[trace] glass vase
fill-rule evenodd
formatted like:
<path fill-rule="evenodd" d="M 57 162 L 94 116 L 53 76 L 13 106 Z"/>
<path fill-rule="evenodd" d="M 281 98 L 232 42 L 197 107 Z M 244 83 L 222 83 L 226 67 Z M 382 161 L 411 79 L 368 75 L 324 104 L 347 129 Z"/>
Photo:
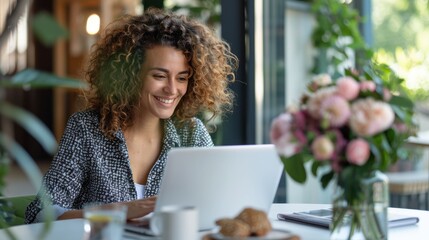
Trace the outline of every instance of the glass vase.
<path fill-rule="evenodd" d="M 359 185 L 357 188 L 353 189 L 353 193 L 348 192 L 344 187 L 337 186 L 336 192 L 334 196 L 333 206 L 333 217 L 330 229 L 330 240 L 383 240 L 388 238 L 388 218 L 387 211 L 389 204 L 388 183 L 388 179 L 386 175 L 379 171 L 374 171 L 366 178 L 360 180 L 356 180 Z"/>

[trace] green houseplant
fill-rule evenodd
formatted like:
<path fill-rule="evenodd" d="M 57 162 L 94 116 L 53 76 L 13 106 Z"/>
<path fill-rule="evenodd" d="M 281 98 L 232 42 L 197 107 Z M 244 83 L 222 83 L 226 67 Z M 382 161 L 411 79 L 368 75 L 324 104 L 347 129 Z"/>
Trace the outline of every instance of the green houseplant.
<path fill-rule="evenodd" d="M 18 72 L 16 74 L 7 76 L 0 73 L 0 118 L 6 121 L 14 122 L 20 126 L 32 136 L 44 149 L 47 153 L 52 154 L 56 151 L 57 145 L 56 139 L 48 127 L 33 114 L 26 110 L 14 105 L 6 100 L 5 93 L 10 89 L 19 89 L 52 88 L 57 87 L 82 88 L 86 86 L 84 83 L 78 80 L 64 77 L 60 77 L 50 73 L 28 68 Z M 3 196 L 3 190 L 5 186 L 5 177 L 8 171 L 9 165 L 12 160 L 15 160 L 38 190 L 40 186 L 42 175 L 37 165 L 31 156 L 14 138 L 5 132 L 3 127 L 0 132 L 0 196 Z M 65 30 L 47 13 L 42 13 L 34 17 L 38 20 L 33 22 L 34 33 L 44 44 L 54 44 L 59 37 L 64 37 Z M 0 46 L 6 43 L 7 39 L 16 27 L 27 8 L 31 5 L 31 1 L 22 0 L 11 6 L 10 10 L 6 17 L 6 26 L 0 34 Z M 16 238 L 7 228 L 10 224 L 15 222 L 14 215 L 14 210 L 10 208 L 11 203 L 6 200 L 0 200 L 0 228 L 5 228 L 6 232 L 11 240 Z M 49 228 L 49 220 L 45 225 L 45 230 Z M 39 237 L 42 238 L 47 231 L 43 231 Z M 49 198 L 44 200 L 49 202 Z"/>
<path fill-rule="evenodd" d="M 355 9 L 348 5 L 337 0 L 315 0 L 311 2 L 311 10 L 314 15 L 316 24 L 311 37 L 312 42 L 318 53 L 312 70 L 315 74 L 325 72 L 337 77 L 345 67 L 352 67 L 350 60 L 354 60 L 356 67 L 361 67 L 373 57 L 373 50 L 366 44 L 359 30 L 359 26 L 364 20 Z"/>

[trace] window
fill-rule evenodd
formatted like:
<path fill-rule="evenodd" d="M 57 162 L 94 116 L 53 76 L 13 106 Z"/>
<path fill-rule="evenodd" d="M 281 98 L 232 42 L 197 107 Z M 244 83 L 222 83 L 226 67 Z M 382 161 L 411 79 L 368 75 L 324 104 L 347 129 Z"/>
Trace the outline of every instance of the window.
<path fill-rule="evenodd" d="M 11 33 L 7 39 L 0 39 L 0 73 L 5 75 L 13 73 L 24 69 L 27 65 L 27 51 L 28 43 L 27 32 L 28 30 L 27 25 L 28 11 L 27 6 L 23 11 L 25 12 L 22 18 L 18 20 L 17 28 L 11 29 Z M 16 0 L 5 0 L 0 2 L 0 32 L 4 33 L 7 27 L 6 24 L 6 18 L 9 13 L 10 9 L 13 4 L 16 4 Z"/>
<path fill-rule="evenodd" d="M 397 73 L 401 77 L 405 79 L 405 86 L 409 89 L 412 96 L 416 101 L 426 100 L 429 96 L 429 46 L 426 41 L 429 37 L 429 0 L 417 0 L 413 1 L 403 0 L 378 0 L 372 2 L 372 15 L 374 35 L 373 40 L 376 58 L 379 62 L 384 62 L 391 66 Z M 420 131 L 424 131 L 429 130 L 429 116 L 419 116 Z"/>

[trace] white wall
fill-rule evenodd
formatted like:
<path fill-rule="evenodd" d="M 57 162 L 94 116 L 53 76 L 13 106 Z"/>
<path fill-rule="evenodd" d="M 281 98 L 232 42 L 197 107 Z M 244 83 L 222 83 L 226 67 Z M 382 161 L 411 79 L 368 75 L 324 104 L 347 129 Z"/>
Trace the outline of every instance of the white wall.
<path fill-rule="evenodd" d="M 286 105 L 295 104 L 299 101 L 301 94 L 305 91 L 306 85 L 312 77 L 310 73 L 313 61 L 314 61 L 313 57 L 315 53 L 311 43 L 311 35 L 314 24 L 314 20 L 310 13 L 290 8 L 286 8 L 285 24 L 286 28 L 286 46 L 285 50 L 286 60 Z"/>
<path fill-rule="evenodd" d="M 310 72 L 314 60 L 313 57 L 315 53 L 311 43 L 311 35 L 315 21 L 309 11 L 305 11 L 293 8 L 287 8 L 285 22 L 286 30 L 286 77 L 286 106 L 293 104 L 297 104 L 302 94 L 306 88 L 306 84 L 310 81 L 312 76 Z M 298 184 L 288 177 L 286 181 L 287 189 L 287 202 L 294 203 L 331 203 L 331 186 L 327 190 L 323 190 L 318 180 L 311 175 L 310 171 L 306 171 L 309 173 L 306 184 Z"/>
<path fill-rule="evenodd" d="M 416 120 L 419 126 L 419 131 L 423 132 L 425 131 L 429 131 L 429 116 L 421 113 L 417 113 L 416 116 Z"/>

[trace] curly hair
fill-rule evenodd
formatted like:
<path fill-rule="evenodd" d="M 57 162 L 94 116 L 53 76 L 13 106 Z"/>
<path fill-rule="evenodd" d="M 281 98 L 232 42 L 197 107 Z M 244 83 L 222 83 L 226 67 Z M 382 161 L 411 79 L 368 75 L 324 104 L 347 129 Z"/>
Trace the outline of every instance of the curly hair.
<path fill-rule="evenodd" d="M 175 110 L 173 117 L 182 124 L 200 113 L 207 111 L 213 114 L 212 118 L 232 110 L 232 104 L 234 95 L 227 85 L 235 80 L 234 72 L 238 66 L 238 59 L 230 50 L 229 45 L 218 37 L 205 25 L 187 17 L 156 9 L 147 9 L 142 16 L 125 16 L 110 24 L 104 35 L 94 46 L 85 75 L 90 87 L 85 93 L 89 108 L 96 109 L 100 112 L 100 128 L 105 135 L 111 137 L 120 129 L 125 130 L 133 124 L 133 113 L 139 104 L 142 85 L 141 72 L 146 50 L 158 45 L 173 47 L 183 52 L 192 70 L 188 85 L 187 93 L 183 97 Z"/>

